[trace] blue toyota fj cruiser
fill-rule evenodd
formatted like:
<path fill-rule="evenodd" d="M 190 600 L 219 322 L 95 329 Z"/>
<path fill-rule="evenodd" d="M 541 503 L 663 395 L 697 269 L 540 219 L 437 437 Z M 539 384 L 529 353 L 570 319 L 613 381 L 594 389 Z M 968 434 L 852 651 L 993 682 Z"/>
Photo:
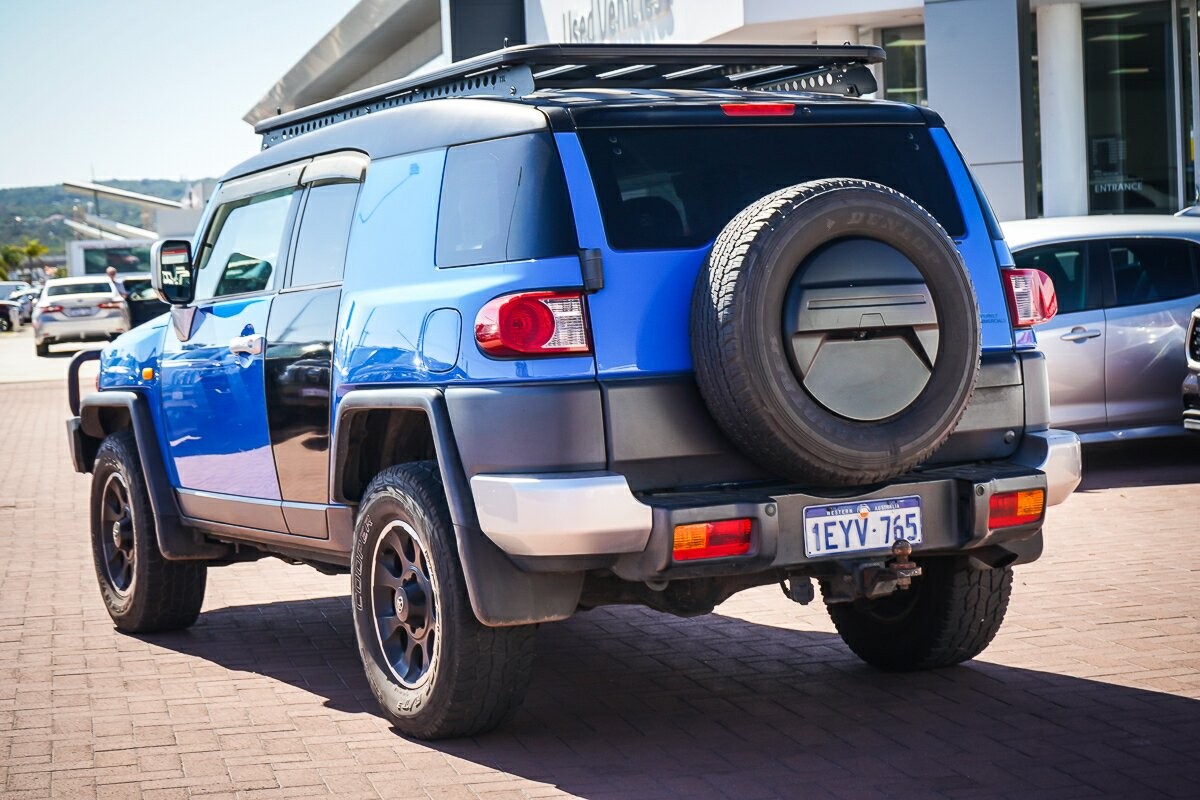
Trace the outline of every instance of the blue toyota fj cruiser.
<path fill-rule="evenodd" d="M 276 117 L 259 125 L 264 150 L 224 176 L 194 239 L 154 246 L 154 284 L 172 311 L 124 335 L 101 352 L 98 391 L 79 399 L 78 361 L 72 368 L 70 438 L 76 469 L 92 473 L 91 531 L 102 596 L 119 630 L 145 632 L 184 628 L 198 619 L 207 568 L 269 555 L 352 576 L 352 611 L 367 677 L 385 715 L 401 732 L 418 737 L 462 736 L 494 726 L 520 702 L 529 677 L 535 627 L 602 604 L 635 603 L 678 615 L 705 614 L 738 590 L 775 583 L 800 604 L 814 599 L 814 579 L 845 643 L 870 664 L 897 671 L 951 665 L 981 653 L 1002 623 L 1015 566 L 1039 556 L 1045 507 L 1063 501 L 1080 479 L 1075 435 L 1048 429 L 1046 372 L 1029 327 L 1054 313 L 1054 291 L 1040 272 L 1014 269 L 997 224 L 938 115 L 919 107 L 868 100 L 878 47 L 686 46 L 534 46 L 513 48 Z"/>

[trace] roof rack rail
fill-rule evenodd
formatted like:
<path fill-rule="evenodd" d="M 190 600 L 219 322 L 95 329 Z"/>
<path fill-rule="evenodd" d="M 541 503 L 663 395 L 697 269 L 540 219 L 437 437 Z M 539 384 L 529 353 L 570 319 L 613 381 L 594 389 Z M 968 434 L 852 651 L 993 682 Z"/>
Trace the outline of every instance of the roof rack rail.
<path fill-rule="evenodd" d="M 442 70 L 385 83 L 263 120 L 254 129 L 263 136 L 262 149 L 332 124 L 396 106 L 451 96 L 523 97 L 539 89 L 624 88 L 677 89 L 715 88 L 818 92 L 860 97 L 878 89 L 868 65 L 885 61 L 884 49 L 872 46 L 776 45 L 557 45 L 514 46 L 455 63 Z"/>

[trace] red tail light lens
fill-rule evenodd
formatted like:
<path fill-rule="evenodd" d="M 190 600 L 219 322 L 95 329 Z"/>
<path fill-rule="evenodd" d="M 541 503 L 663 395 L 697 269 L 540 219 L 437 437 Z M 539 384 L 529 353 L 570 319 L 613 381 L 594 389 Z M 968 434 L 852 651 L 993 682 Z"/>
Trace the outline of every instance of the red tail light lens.
<path fill-rule="evenodd" d="M 122 303 L 119 301 L 105 301 L 100 303 L 98 307 L 102 309 L 118 309 L 122 307 Z"/>
<path fill-rule="evenodd" d="M 676 561 L 707 559 L 743 555 L 748 554 L 751 549 L 752 519 L 745 518 L 712 522 L 681 525 L 675 527 L 673 539 L 673 556 Z"/>
<path fill-rule="evenodd" d="M 1034 269 L 1002 269 L 1010 313 L 1014 327 L 1021 328 L 1033 326 L 1051 320 L 1058 312 L 1058 304 L 1055 290 L 1051 278 L 1042 271 Z"/>
<path fill-rule="evenodd" d="M 993 494 L 989 501 L 989 528 L 993 529 L 1023 525 L 1036 522 L 1041 519 L 1045 509 L 1045 491 L 1040 489 Z"/>
<path fill-rule="evenodd" d="M 56 313 L 61 312 L 65 309 L 60 305 L 49 305 L 42 307 L 41 311 L 44 313 Z"/>
<path fill-rule="evenodd" d="M 794 116 L 795 104 L 787 103 L 727 103 L 720 105 L 725 116 L 735 117 L 756 116 Z"/>
<path fill-rule="evenodd" d="M 576 292 L 535 291 L 503 296 L 490 301 L 480 310 L 475 323 L 475 340 L 486 354 L 499 356 L 583 354 L 591 353 L 589 328 L 582 293 Z"/>

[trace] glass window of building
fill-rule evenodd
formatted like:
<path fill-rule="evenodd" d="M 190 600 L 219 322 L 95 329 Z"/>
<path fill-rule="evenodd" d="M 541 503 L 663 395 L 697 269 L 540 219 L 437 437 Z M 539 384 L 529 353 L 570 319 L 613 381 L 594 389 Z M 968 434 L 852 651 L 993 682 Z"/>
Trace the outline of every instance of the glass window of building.
<path fill-rule="evenodd" d="M 888 56 L 884 66 L 883 95 L 884 99 L 928 106 L 928 97 L 926 73 L 925 36 L 924 26 L 909 26 L 881 30 L 882 44 Z"/>
<path fill-rule="evenodd" d="M 1084 9 L 1083 24 L 1090 213 L 1172 212 L 1180 208 L 1178 151 L 1176 136 L 1176 88 L 1171 3 L 1157 2 Z"/>

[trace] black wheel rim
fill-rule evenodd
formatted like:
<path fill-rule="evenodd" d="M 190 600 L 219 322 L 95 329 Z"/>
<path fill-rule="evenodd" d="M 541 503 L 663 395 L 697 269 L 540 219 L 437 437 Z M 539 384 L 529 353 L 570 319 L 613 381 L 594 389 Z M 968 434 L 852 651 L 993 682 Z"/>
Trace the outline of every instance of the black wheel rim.
<path fill-rule="evenodd" d="M 136 555 L 128 487 L 120 473 L 113 473 L 107 478 L 101 496 L 99 532 L 107 578 L 113 589 L 120 595 L 128 595 L 133 583 Z"/>
<path fill-rule="evenodd" d="M 371 569 L 373 617 L 380 648 L 395 678 L 405 687 L 415 687 L 424 681 L 434 662 L 438 628 L 438 614 L 435 577 L 428 556 L 409 524 L 396 520 L 388 525 L 378 539 Z"/>

